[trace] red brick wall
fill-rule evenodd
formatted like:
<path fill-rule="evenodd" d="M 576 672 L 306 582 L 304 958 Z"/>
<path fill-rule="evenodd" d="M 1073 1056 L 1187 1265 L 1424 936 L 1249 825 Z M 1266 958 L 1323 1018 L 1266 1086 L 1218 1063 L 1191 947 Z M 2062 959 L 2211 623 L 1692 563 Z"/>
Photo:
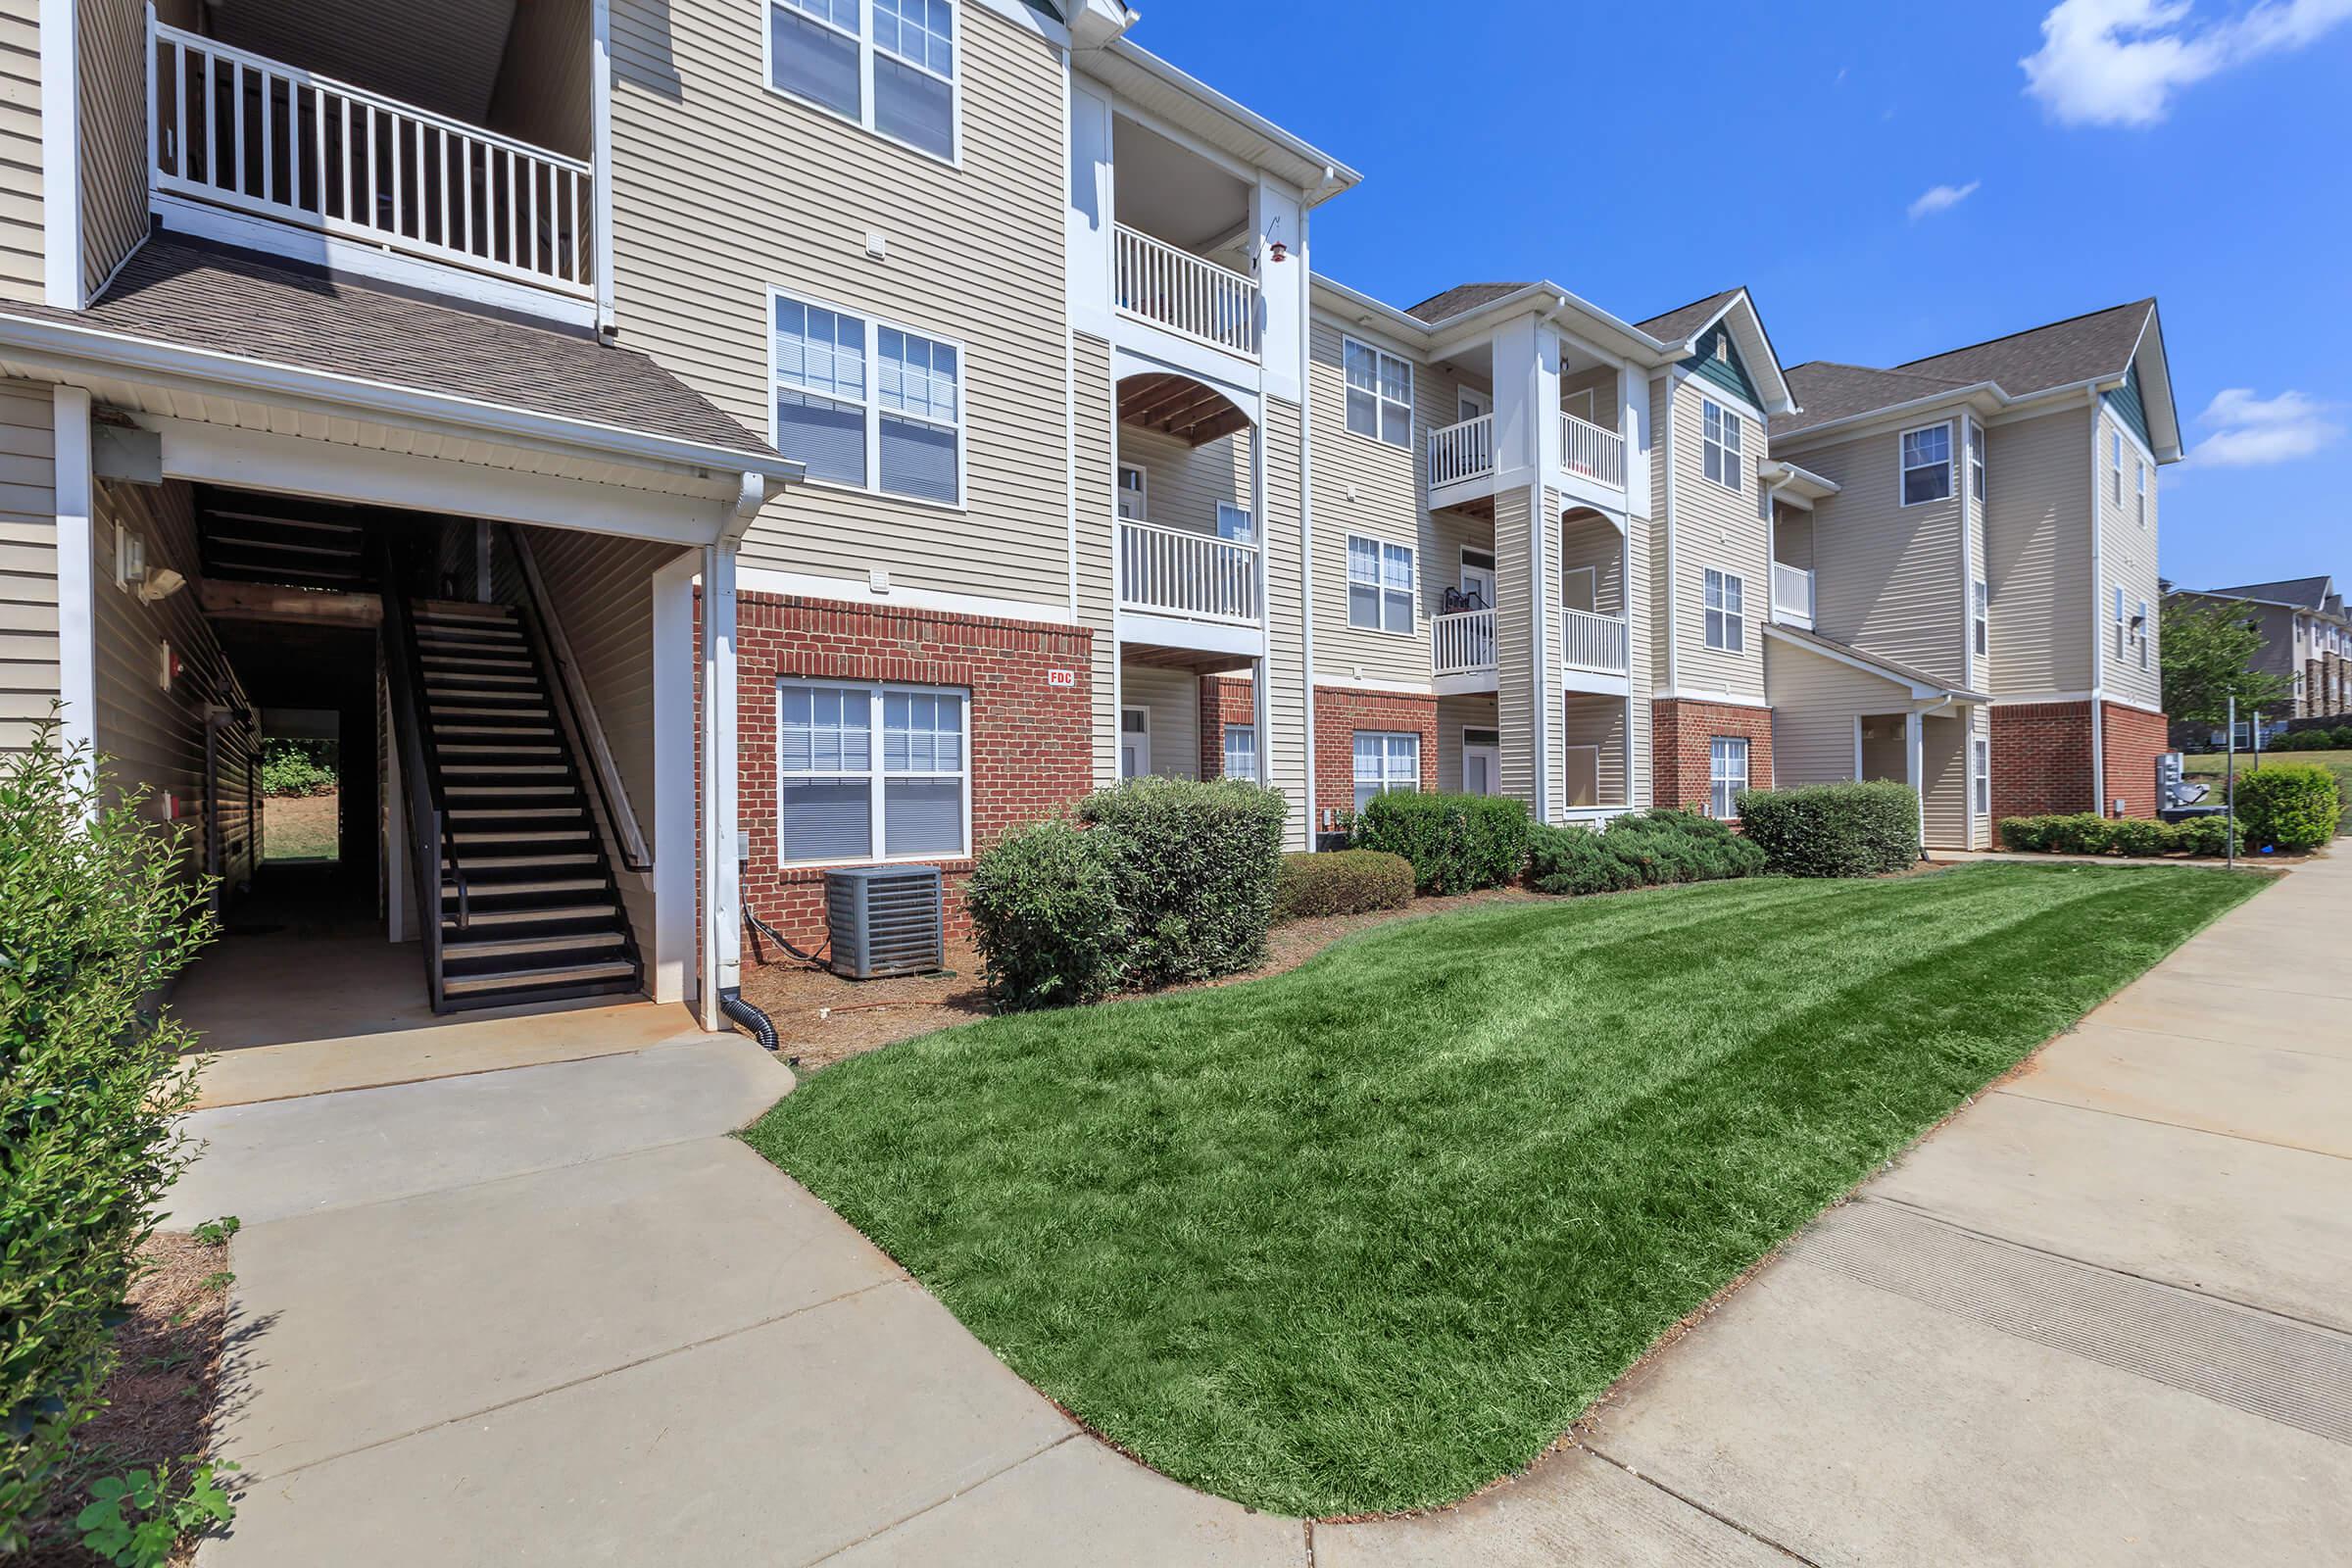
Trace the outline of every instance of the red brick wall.
<path fill-rule="evenodd" d="M 968 689 L 973 849 L 985 849 L 1007 830 L 1055 811 L 1092 788 L 1091 633 L 1087 629 L 907 609 L 881 609 L 745 592 L 738 601 L 740 825 L 749 853 L 741 880 L 745 906 L 805 948 L 824 939 L 822 869 L 777 865 L 776 679 L 785 675 L 939 685 Z M 958 893 L 971 862 L 949 859 L 947 910 L 951 933 L 968 931 Z M 1073 685 L 1051 686 L 1049 670 L 1071 671 Z"/>
<path fill-rule="evenodd" d="M 1773 787 L 1772 726 L 1770 710 L 1683 699 L 1655 701 L 1652 708 L 1653 805 L 1663 808 L 1692 808 L 1704 811 L 1710 791 L 1711 740 L 1715 737 L 1744 737 L 1748 742 L 1749 786 L 1760 790 Z"/>
<path fill-rule="evenodd" d="M 1356 731 L 1418 732 L 1420 788 L 1427 792 L 1438 788 L 1438 709 L 1436 697 L 1364 691 L 1359 689 L 1317 685 L 1315 691 L 1316 830 L 1321 831 L 1321 810 L 1328 808 L 1352 809 L 1354 802 L 1353 739 Z"/>
<path fill-rule="evenodd" d="M 2156 757 L 2169 750 L 2167 721 L 2164 715 L 2107 702 L 2102 705 L 2102 739 L 2105 761 L 2104 792 L 2107 803 L 2121 798 L 2126 804 L 2125 816 L 2150 818 L 2157 814 L 2155 772 Z"/>
<path fill-rule="evenodd" d="M 2094 808 L 2096 792 L 2091 765 L 2090 707 L 2087 702 L 1993 706 L 1990 711 L 1991 805 L 1995 821 L 2014 816 L 2083 812 Z"/>
<path fill-rule="evenodd" d="M 1203 677 L 1200 683 L 1200 776 L 1205 780 L 1222 778 L 1224 762 L 1223 728 L 1224 724 L 1252 725 L 1255 721 L 1253 683 L 1233 677 Z M 1259 765 L 1263 766 L 1263 747 L 1261 739 Z"/>

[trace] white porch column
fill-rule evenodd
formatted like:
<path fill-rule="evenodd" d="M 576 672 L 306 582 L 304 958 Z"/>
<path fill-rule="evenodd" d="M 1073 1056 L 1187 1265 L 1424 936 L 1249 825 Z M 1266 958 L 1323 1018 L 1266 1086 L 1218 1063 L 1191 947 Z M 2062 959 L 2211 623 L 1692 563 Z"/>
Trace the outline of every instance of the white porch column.
<path fill-rule="evenodd" d="M 1906 713 L 1905 728 L 1906 781 L 1919 799 L 1919 835 L 1924 846 L 1925 834 L 1924 782 L 1924 715 L 1915 709 Z"/>
<path fill-rule="evenodd" d="M 653 822 L 655 862 L 652 874 L 657 915 L 648 991 L 656 1003 L 674 1004 L 686 1000 L 695 971 L 701 916 L 696 895 L 699 834 L 695 776 L 699 715 L 695 687 L 698 655 L 694 629 L 694 594 L 703 553 L 686 551 L 652 576 L 655 767 Z"/>
<path fill-rule="evenodd" d="M 703 946 L 700 1010 L 705 1030 L 721 1033 L 729 1027 L 718 1006 L 718 991 L 740 984 L 740 932 L 737 796 L 736 551 L 732 545 L 713 545 L 703 550 L 704 614 L 701 724 L 703 888 Z"/>
<path fill-rule="evenodd" d="M 54 491 L 58 586 L 59 692 L 62 704 L 60 743 L 95 748 L 95 671 L 94 490 L 90 423 L 91 396 L 85 388 L 58 385 L 53 391 Z"/>

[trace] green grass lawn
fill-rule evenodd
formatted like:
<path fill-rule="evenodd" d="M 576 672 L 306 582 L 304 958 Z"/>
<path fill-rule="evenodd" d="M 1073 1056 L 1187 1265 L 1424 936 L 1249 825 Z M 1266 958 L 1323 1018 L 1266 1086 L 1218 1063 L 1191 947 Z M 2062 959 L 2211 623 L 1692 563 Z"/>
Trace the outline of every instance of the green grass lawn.
<path fill-rule="evenodd" d="M 1851 883 L 1754 880 L 1486 909 L 1376 928 L 1292 972 L 1246 985 L 950 1029 L 827 1068 L 788 1096 L 745 1136 L 897 1257 L 1010 1366 L 1109 1439 L 1179 1480 L 1263 1509 L 1323 1515 L 1438 1505 L 1530 1462 L 1668 1328 L 1982 1086 L 2262 884 L 2225 871 L 1987 863 L 1896 880 Z"/>
<path fill-rule="evenodd" d="M 2264 765 L 2289 761 L 2313 761 L 2328 766 L 2338 779 L 2340 792 L 2348 804 L 2339 822 L 2339 834 L 2352 834 L 2352 752 L 2335 751 L 2309 753 L 2264 753 Z M 2225 753 L 2184 757 L 2183 771 L 2188 775 L 2220 779 L 2226 775 L 2228 759 Z M 2252 757 L 2241 753 L 2236 762 L 2241 771 L 2249 770 Z M 2218 789 L 2214 800 L 2219 800 Z"/>

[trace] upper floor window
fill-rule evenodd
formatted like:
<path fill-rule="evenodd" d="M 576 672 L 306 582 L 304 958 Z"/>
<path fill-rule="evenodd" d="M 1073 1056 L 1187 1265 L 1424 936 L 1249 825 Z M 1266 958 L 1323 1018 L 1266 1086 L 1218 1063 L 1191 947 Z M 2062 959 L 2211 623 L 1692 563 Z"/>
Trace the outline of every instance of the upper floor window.
<path fill-rule="evenodd" d="M 963 429 L 960 394 L 961 354 L 955 345 L 778 294 L 773 307 L 774 441 L 779 452 L 807 463 L 809 478 L 952 505 L 961 502 Z"/>
<path fill-rule="evenodd" d="M 2111 435 L 2111 481 L 2113 502 L 2119 509 L 2124 503 L 2124 443 L 2120 431 L 2113 431 Z"/>
<path fill-rule="evenodd" d="M 1741 576 L 1707 567 L 1703 574 L 1704 612 L 1704 642 L 1706 647 L 1738 654 L 1743 652 L 1743 609 L 1744 585 Z"/>
<path fill-rule="evenodd" d="M 1971 604 L 1972 639 L 1974 651 L 1979 656 L 1988 655 L 1988 613 L 1989 592 L 1987 582 L 1979 580 L 1972 583 Z"/>
<path fill-rule="evenodd" d="M 1143 521 L 1148 519 L 1148 471 L 1139 466 L 1121 465 L 1117 466 L 1116 514 L 1120 519 Z"/>
<path fill-rule="evenodd" d="M 2120 584 L 2112 586 L 2112 613 L 2115 656 L 2121 660 L 2127 653 L 2130 633 L 2126 613 L 2125 589 Z"/>
<path fill-rule="evenodd" d="M 1710 399 L 1702 399 L 1702 439 L 1704 471 L 1708 479 L 1739 491 L 1744 488 L 1741 460 L 1741 429 L 1739 416 Z"/>
<path fill-rule="evenodd" d="M 1350 535 L 1348 539 L 1348 618 L 1349 626 L 1409 634 L 1413 630 L 1414 553 L 1411 547 Z"/>
<path fill-rule="evenodd" d="M 811 103 L 936 157 L 953 161 L 956 151 L 955 0 L 769 0 L 768 79 L 777 90 Z"/>
<path fill-rule="evenodd" d="M 1900 437 L 1901 466 L 1901 505 L 1907 506 L 1948 499 L 1953 487 L 1950 424 L 1938 424 L 1903 432 Z"/>
<path fill-rule="evenodd" d="M 2146 528 L 2149 495 L 2149 471 L 2146 464 L 2135 462 L 2136 481 L 2136 519 L 2139 527 Z"/>
<path fill-rule="evenodd" d="M 2142 601 L 2137 603 L 2136 628 L 2137 656 L 2139 667 L 2144 670 L 2150 666 L 2152 653 L 2153 627 L 2150 618 L 2148 602 Z"/>
<path fill-rule="evenodd" d="M 1986 500 L 1988 493 L 1984 428 L 1971 419 L 1967 425 L 1967 449 L 1972 492 L 1980 502 Z"/>
<path fill-rule="evenodd" d="M 1412 366 L 1402 359 L 1350 339 L 1345 339 L 1346 425 L 1348 431 L 1399 447 L 1410 447 L 1412 436 Z"/>
<path fill-rule="evenodd" d="M 1250 509 L 1219 501 L 1216 505 L 1216 530 L 1219 538 L 1243 545 L 1254 545 L 1254 527 L 1252 514 Z"/>

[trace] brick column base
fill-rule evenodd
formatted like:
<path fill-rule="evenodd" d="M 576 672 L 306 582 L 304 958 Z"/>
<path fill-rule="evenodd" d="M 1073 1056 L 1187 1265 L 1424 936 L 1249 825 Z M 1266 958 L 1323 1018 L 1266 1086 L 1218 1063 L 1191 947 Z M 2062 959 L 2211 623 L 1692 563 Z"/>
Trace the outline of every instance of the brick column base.
<path fill-rule="evenodd" d="M 1357 731 L 1414 732 L 1419 735 L 1419 787 L 1425 791 L 1436 790 L 1438 775 L 1438 700 L 1433 696 L 1365 691 L 1354 687 L 1315 686 L 1316 831 L 1321 831 L 1321 812 L 1326 809 L 1352 809 L 1354 802 L 1354 736 Z"/>
<path fill-rule="evenodd" d="M 2015 816 L 2077 813 L 2094 809 L 2096 791 L 2092 767 L 2090 705 L 2086 702 L 1994 706 L 1990 710 L 1991 806 L 1994 821 Z"/>
<path fill-rule="evenodd" d="M 1655 807 L 1707 810 L 1711 785 L 1711 740 L 1716 737 L 1745 738 L 1748 743 L 1748 778 L 1750 788 L 1773 788 L 1772 721 L 1770 710 L 1679 698 L 1652 703 L 1652 797 Z"/>
<path fill-rule="evenodd" d="M 2119 799 L 2125 802 L 2124 816 L 2153 818 L 2157 813 L 2155 767 L 2157 757 L 2169 749 L 2167 720 L 2163 714 L 2112 703 L 2103 703 L 2101 715 L 2104 761 L 2104 807 Z"/>

